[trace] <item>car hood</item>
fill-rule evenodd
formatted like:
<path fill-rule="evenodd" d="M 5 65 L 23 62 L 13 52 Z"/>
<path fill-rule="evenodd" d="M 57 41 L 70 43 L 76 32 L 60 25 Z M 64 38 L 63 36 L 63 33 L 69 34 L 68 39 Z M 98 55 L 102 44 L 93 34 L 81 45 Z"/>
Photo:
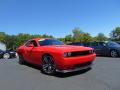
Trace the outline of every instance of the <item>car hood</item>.
<path fill-rule="evenodd" d="M 82 46 L 78 46 L 68 45 L 55 45 L 51 46 L 47 46 L 50 48 L 53 48 L 64 52 L 68 52 L 81 51 L 91 50 L 92 48 Z"/>
<path fill-rule="evenodd" d="M 120 48 L 120 45 L 115 45 L 113 46 L 110 47 L 116 48 Z"/>
<path fill-rule="evenodd" d="M 120 45 L 116 45 L 118 46 L 111 46 L 111 48 L 113 48 L 120 49 Z"/>
<path fill-rule="evenodd" d="M 120 45 L 115 46 L 118 48 L 120 48 Z"/>

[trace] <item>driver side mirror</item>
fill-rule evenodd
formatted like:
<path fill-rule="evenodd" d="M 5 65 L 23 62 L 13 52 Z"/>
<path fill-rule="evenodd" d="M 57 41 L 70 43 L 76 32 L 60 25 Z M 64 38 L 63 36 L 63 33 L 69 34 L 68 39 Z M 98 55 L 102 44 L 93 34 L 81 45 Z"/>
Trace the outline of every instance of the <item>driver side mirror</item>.
<path fill-rule="evenodd" d="M 34 45 L 32 44 L 30 44 L 29 47 L 34 47 Z"/>

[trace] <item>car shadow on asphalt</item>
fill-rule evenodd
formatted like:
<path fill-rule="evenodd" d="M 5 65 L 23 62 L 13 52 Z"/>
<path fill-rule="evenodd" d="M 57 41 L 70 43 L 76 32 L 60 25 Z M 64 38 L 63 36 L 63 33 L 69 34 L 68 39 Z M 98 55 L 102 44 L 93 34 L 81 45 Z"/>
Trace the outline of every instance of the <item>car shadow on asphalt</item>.
<path fill-rule="evenodd" d="M 56 72 L 57 73 L 53 76 L 60 78 L 65 78 L 75 76 L 84 74 L 91 70 L 93 68 L 88 68 L 86 69 L 73 72 L 64 73 Z"/>
<path fill-rule="evenodd" d="M 53 75 L 49 75 L 51 76 L 61 78 L 65 78 L 79 75 L 84 74 L 92 69 L 93 68 L 89 68 L 82 70 L 78 71 L 65 73 L 57 72 Z M 42 74 L 41 70 L 42 72 L 41 67 L 42 66 L 34 65 L 29 63 L 25 63 L 24 65 L 29 67 L 32 68 L 36 69 L 40 71 Z"/>

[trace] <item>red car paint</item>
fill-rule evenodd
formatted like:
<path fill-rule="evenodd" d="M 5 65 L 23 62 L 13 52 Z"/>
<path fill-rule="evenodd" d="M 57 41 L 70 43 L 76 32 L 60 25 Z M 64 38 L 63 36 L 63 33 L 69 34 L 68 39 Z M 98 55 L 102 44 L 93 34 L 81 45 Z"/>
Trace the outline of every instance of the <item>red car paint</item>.
<path fill-rule="evenodd" d="M 64 57 L 64 53 L 67 52 L 77 52 L 77 51 L 81 52 L 79 51 L 83 52 L 81 51 L 93 50 L 92 48 L 80 46 L 64 45 L 53 45 L 41 46 L 39 43 L 40 40 L 47 40 L 44 38 L 37 38 L 33 39 L 30 40 L 34 40 L 37 44 L 37 46 L 35 47 L 31 45 L 32 46 L 26 46 L 26 44 L 25 44 L 21 46 L 17 49 L 18 54 L 22 54 L 24 59 L 25 60 L 30 63 L 40 65 L 42 64 L 42 57 L 44 54 L 48 54 L 52 56 L 54 60 L 57 70 L 63 70 L 74 69 L 74 66 L 77 65 L 83 64 L 89 62 L 94 62 L 92 61 L 96 58 L 96 54 L 94 52 L 88 55 L 72 56 L 74 57 L 70 56 L 72 57 Z"/>

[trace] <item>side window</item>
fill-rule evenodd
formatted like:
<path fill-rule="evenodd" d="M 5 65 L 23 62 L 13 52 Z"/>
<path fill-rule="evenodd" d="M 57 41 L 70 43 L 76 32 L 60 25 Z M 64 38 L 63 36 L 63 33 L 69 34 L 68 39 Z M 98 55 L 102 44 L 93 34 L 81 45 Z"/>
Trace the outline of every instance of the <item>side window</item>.
<path fill-rule="evenodd" d="M 32 44 L 36 47 L 37 47 L 37 44 L 35 40 L 32 40 L 31 43 Z"/>
<path fill-rule="evenodd" d="M 89 47 L 90 46 L 90 42 L 86 42 L 86 46 Z"/>
<path fill-rule="evenodd" d="M 45 41 L 40 41 L 40 45 L 42 46 L 46 45 L 50 45 L 51 42 L 48 40 L 43 40 Z"/>
<path fill-rule="evenodd" d="M 91 46 L 98 46 L 98 43 L 97 42 L 93 42 L 92 44 L 91 42 Z"/>
<path fill-rule="evenodd" d="M 25 45 L 25 46 L 29 47 L 31 41 L 27 41 Z"/>
<path fill-rule="evenodd" d="M 83 46 L 89 47 L 90 45 L 90 43 L 88 42 L 83 42 L 83 44 L 82 42 Z"/>
<path fill-rule="evenodd" d="M 30 40 L 32 41 L 28 41 L 25 45 L 25 46 L 29 47 L 30 44 L 33 44 L 36 48 L 37 46 L 37 44 L 35 40 Z"/>
<path fill-rule="evenodd" d="M 100 46 L 104 46 L 107 45 L 103 42 L 99 42 L 99 43 Z"/>
<path fill-rule="evenodd" d="M 78 42 L 72 44 L 78 46 L 82 44 Z"/>

